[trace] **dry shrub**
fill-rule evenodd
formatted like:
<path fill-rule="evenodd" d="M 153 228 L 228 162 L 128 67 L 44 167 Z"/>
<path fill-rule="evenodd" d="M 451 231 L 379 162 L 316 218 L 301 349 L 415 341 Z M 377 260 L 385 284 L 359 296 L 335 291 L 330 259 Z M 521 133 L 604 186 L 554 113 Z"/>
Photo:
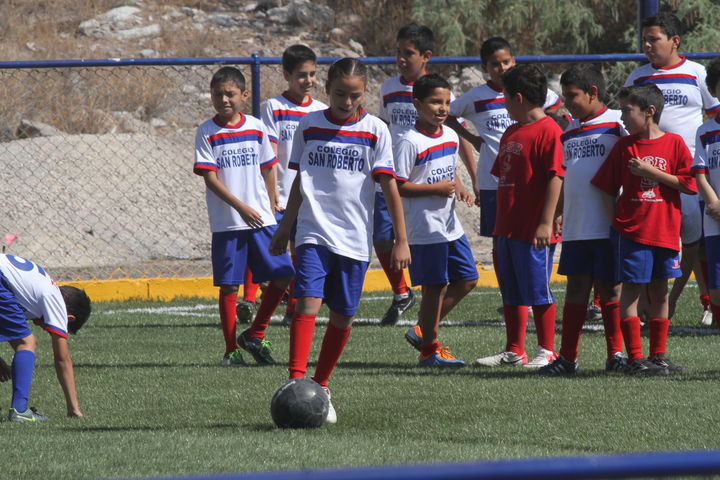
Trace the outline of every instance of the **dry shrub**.
<path fill-rule="evenodd" d="M 376 0 L 372 1 L 354 0 L 336 0 L 334 8 L 339 11 L 356 14 L 362 19 L 360 38 L 355 38 L 364 46 L 366 56 L 393 56 L 395 52 L 396 35 L 399 28 L 413 20 L 411 16 L 413 0 Z"/>

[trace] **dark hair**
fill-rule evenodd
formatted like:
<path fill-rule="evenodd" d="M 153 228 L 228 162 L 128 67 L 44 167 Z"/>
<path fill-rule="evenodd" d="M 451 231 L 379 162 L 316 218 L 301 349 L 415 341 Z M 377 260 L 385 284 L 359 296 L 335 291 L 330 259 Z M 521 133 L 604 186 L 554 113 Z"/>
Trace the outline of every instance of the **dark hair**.
<path fill-rule="evenodd" d="M 346 57 L 336 61 L 329 68 L 328 72 L 327 89 L 333 81 L 333 80 L 341 76 L 361 76 L 367 83 L 367 67 L 363 62 L 355 58 Z"/>
<path fill-rule="evenodd" d="M 547 93 L 547 79 L 537 66 L 530 64 L 521 64 L 513 67 L 505 73 L 502 77 L 503 84 L 506 95 L 512 96 L 519 93 L 530 103 L 537 106 L 542 107 L 546 101 Z"/>
<path fill-rule="evenodd" d="M 493 37 L 484 41 L 481 46 L 480 51 L 481 61 L 483 65 L 486 65 L 489 58 L 493 53 L 499 50 L 508 50 L 512 56 L 512 49 L 508 41 L 501 37 Z"/>
<path fill-rule="evenodd" d="M 598 89 L 598 98 L 603 102 L 607 102 L 607 90 L 605 80 L 603 74 L 595 64 L 581 63 L 571 65 L 561 76 L 560 81 L 561 86 L 575 86 L 587 94 L 591 87 L 594 86 Z"/>
<path fill-rule="evenodd" d="M 675 15 L 669 12 L 663 12 L 644 19 L 641 23 L 641 27 L 643 28 L 656 26 L 669 38 L 676 36 L 682 37 L 684 33 L 684 26 L 682 21 Z"/>
<path fill-rule="evenodd" d="M 304 45 L 297 44 L 289 47 L 283 52 L 282 59 L 282 66 L 284 71 L 291 73 L 300 65 L 309 61 L 315 63 L 317 59 L 316 55 L 312 49 Z"/>
<path fill-rule="evenodd" d="M 233 82 L 241 91 L 245 91 L 246 87 L 245 77 L 243 75 L 240 70 L 234 67 L 223 67 L 216 71 L 211 80 L 210 85 L 211 89 L 223 83 L 229 82 Z"/>
<path fill-rule="evenodd" d="M 716 58 L 711 61 L 707 68 L 706 84 L 709 90 L 713 92 L 715 96 L 720 95 L 720 91 L 716 90 L 717 85 L 720 80 L 720 58 Z"/>
<path fill-rule="evenodd" d="M 643 111 L 647 111 L 650 105 L 655 106 L 656 112 L 653 116 L 654 123 L 659 123 L 664 104 L 664 97 L 661 90 L 653 83 L 643 83 L 645 84 L 634 85 L 622 88 L 618 94 L 618 99 L 623 100 L 627 103 L 638 106 Z"/>
<path fill-rule="evenodd" d="M 421 77 L 413 84 L 413 98 L 417 99 L 421 101 L 432 93 L 434 89 L 441 88 L 450 90 L 451 88 L 449 83 L 442 76 L 432 73 L 434 74 L 428 74 Z"/>
<path fill-rule="evenodd" d="M 400 28 L 397 35 L 396 41 L 405 40 L 409 41 L 422 53 L 429 51 L 434 51 L 435 45 L 434 35 L 432 31 L 429 27 L 412 22 Z"/>
<path fill-rule="evenodd" d="M 90 300 L 85 291 L 73 286 L 64 285 L 59 287 L 65 303 L 68 315 L 73 315 L 76 319 L 68 322 L 68 331 L 72 334 L 76 334 L 79 329 L 83 326 L 90 316 L 92 308 Z"/>

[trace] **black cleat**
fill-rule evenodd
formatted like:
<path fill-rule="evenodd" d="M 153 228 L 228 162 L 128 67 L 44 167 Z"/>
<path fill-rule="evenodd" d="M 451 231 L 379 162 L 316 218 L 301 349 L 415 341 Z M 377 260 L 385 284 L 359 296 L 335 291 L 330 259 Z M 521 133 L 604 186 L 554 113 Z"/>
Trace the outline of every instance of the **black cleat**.
<path fill-rule="evenodd" d="M 404 312 L 412 307 L 416 302 L 416 298 L 414 292 L 410 289 L 408 289 L 408 296 L 398 300 L 393 299 L 393 301 L 391 305 L 380 321 L 380 326 L 388 326 L 395 325 L 398 321 L 400 317 Z"/>

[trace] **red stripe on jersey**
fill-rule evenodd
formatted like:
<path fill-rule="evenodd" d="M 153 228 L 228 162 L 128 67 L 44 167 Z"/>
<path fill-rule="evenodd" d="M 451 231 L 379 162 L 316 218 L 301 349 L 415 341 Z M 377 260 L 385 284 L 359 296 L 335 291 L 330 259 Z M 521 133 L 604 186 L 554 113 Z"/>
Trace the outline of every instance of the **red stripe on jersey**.
<path fill-rule="evenodd" d="M 209 136 L 208 139 L 211 142 L 216 139 L 223 138 L 230 138 L 239 136 L 250 135 L 257 135 L 261 140 L 264 134 L 261 130 L 241 130 L 243 131 L 231 132 L 222 132 Z"/>
<path fill-rule="evenodd" d="M 303 131 L 304 135 L 316 133 L 320 134 L 344 137 L 354 137 L 367 138 L 373 141 L 377 141 L 377 136 L 369 132 L 359 131 L 353 131 L 338 129 L 331 129 L 316 127 L 311 127 Z"/>

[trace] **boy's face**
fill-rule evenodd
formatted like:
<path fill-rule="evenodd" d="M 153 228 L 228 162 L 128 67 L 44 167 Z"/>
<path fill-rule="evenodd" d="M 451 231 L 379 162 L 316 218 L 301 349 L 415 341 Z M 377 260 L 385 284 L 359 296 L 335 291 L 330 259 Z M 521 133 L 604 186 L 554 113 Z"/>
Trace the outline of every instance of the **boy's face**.
<path fill-rule="evenodd" d="M 510 51 L 506 49 L 500 49 L 492 53 L 489 57 L 482 66 L 484 72 L 485 72 L 490 76 L 490 80 L 497 86 L 503 88 L 502 75 L 512 68 L 516 64 L 515 57 L 511 55 Z"/>
<path fill-rule="evenodd" d="M 366 86 L 366 81 L 364 77 L 355 75 L 344 75 L 336 78 L 326 87 L 332 116 L 336 119 L 342 121 L 348 120 L 357 113 L 362 104 Z"/>
<path fill-rule="evenodd" d="M 592 114 L 594 109 L 595 103 L 593 102 L 597 100 L 597 95 L 591 95 L 591 92 L 585 92 L 580 88 L 574 85 L 562 85 L 562 92 L 564 105 L 573 117 L 573 118 L 582 119 Z"/>
<path fill-rule="evenodd" d="M 306 97 L 310 96 L 313 90 L 316 86 L 316 63 L 310 60 L 300 63 L 292 72 L 283 71 L 283 75 L 288 84 L 288 92 L 296 99 L 302 100 Z"/>
<path fill-rule="evenodd" d="M 524 113 L 523 104 L 520 100 L 519 94 L 511 95 L 506 94 L 504 98 L 504 104 L 507 111 L 511 119 L 521 123 L 524 119 Z"/>
<path fill-rule="evenodd" d="M 426 66 L 432 55 L 431 51 L 420 52 L 418 48 L 410 40 L 402 39 L 397 42 L 397 48 L 396 61 L 399 71 L 403 78 L 409 81 L 415 81 L 424 74 L 426 70 Z"/>
<path fill-rule="evenodd" d="M 621 119 L 626 129 L 630 134 L 634 134 L 642 132 L 646 126 L 648 121 L 648 117 L 652 117 L 651 113 L 647 111 L 644 111 L 637 105 L 630 103 L 625 99 L 620 100 Z"/>
<path fill-rule="evenodd" d="M 676 59 L 678 49 L 680 42 L 680 36 L 669 37 L 657 26 L 651 26 L 642 28 L 642 42 L 643 52 L 654 67 L 665 67 L 671 65 Z"/>
<path fill-rule="evenodd" d="M 450 110 L 450 90 L 445 88 L 435 88 L 428 96 L 421 100 L 414 98 L 413 103 L 418 113 L 418 117 L 421 123 L 428 127 L 432 127 L 433 131 L 442 125 L 446 120 Z"/>
<path fill-rule="evenodd" d="M 235 82 L 223 82 L 210 89 L 213 106 L 221 119 L 231 119 L 236 113 L 240 112 L 243 103 L 247 100 L 249 93 L 247 90 L 243 91 Z"/>

